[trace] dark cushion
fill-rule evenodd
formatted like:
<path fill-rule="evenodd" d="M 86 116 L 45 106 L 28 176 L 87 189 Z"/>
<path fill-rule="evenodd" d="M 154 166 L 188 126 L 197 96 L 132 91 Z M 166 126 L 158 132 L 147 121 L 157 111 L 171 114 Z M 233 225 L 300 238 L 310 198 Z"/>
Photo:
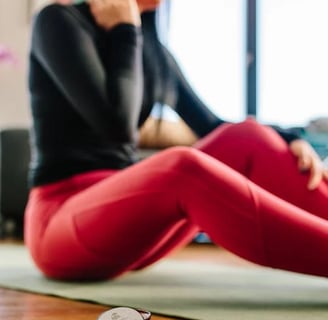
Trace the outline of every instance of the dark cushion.
<path fill-rule="evenodd" d="M 11 218 L 15 220 L 22 221 L 28 195 L 28 169 L 30 158 L 29 130 L 24 128 L 10 128 L 0 130 L 0 211 L 3 218 Z"/>

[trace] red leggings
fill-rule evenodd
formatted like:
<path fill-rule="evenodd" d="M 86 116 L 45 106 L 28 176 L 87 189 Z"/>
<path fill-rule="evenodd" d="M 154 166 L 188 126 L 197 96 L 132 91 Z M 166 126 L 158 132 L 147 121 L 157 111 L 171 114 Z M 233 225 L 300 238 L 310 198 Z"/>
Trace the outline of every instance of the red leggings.
<path fill-rule="evenodd" d="M 31 192 L 26 212 L 25 239 L 36 264 L 45 275 L 59 279 L 103 279 L 118 276 L 125 272 L 147 266 L 188 243 L 199 230 L 206 232 L 215 243 L 244 258 L 261 265 L 314 275 L 328 276 L 328 186 L 323 180 L 315 191 L 307 191 L 308 174 L 300 173 L 286 143 L 271 129 L 260 125 L 255 121 L 249 119 L 239 124 L 221 126 L 196 144 L 195 148 L 181 147 L 170 148 L 126 169 L 119 171 L 106 170 L 83 173 L 59 182 L 35 188 Z"/>

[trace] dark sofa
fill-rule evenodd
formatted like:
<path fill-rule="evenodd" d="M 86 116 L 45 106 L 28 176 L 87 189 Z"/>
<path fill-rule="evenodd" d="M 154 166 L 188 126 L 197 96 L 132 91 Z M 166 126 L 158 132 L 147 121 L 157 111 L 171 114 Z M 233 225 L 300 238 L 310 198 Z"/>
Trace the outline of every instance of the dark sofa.
<path fill-rule="evenodd" d="M 24 210 L 26 205 L 28 193 L 28 184 L 27 180 L 28 168 L 30 157 L 29 132 L 29 128 L 4 128 L 0 130 L 0 237 L 3 238 L 9 237 L 22 238 L 23 234 L 23 222 Z"/>

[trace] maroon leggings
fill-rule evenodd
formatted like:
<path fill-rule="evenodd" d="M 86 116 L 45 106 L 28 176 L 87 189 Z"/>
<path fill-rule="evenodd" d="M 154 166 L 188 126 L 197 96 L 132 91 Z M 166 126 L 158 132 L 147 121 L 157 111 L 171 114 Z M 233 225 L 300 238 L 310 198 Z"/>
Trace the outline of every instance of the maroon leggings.
<path fill-rule="evenodd" d="M 101 170 L 80 174 L 62 181 L 33 189 L 30 194 L 25 220 L 25 239 L 36 264 L 46 276 L 61 279 L 103 279 L 117 276 L 125 272 L 145 267 L 157 261 L 172 251 L 187 244 L 199 230 L 206 232 L 215 243 L 244 258 L 261 265 L 314 275 L 328 276 L 328 187 L 324 180 L 314 192 L 307 189 L 308 174 L 300 173 L 297 167 L 295 158 L 290 152 L 287 144 L 272 129 L 259 125 L 256 121 L 249 119 L 239 124 L 221 126 L 196 144 L 195 148 L 183 147 L 174 147 L 158 153 L 122 171 Z"/>

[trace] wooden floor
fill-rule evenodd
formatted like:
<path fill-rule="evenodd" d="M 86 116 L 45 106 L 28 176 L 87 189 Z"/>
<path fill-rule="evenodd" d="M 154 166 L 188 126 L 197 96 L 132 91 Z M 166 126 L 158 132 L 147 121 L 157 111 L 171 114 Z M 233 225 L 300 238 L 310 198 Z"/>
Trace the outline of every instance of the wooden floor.
<path fill-rule="evenodd" d="M 9 320 L 97 320 L 100 314 L 110 308 L 103 306 L 94 304 L 47 296 L 0 288 L 0 319 Z M 174 255 L 175 258 L 187 261 L 202 260 L 209 262 L 218 263 L 228 265 L 240 265 L 252 267 L 252 264 L 238 258 L 223 250 L 221 250 L 212 245 L 198 244 L 193 244 Z M 151 320 L 172 320 L 177 318 L 166 317 L 153 315 Z"/>

